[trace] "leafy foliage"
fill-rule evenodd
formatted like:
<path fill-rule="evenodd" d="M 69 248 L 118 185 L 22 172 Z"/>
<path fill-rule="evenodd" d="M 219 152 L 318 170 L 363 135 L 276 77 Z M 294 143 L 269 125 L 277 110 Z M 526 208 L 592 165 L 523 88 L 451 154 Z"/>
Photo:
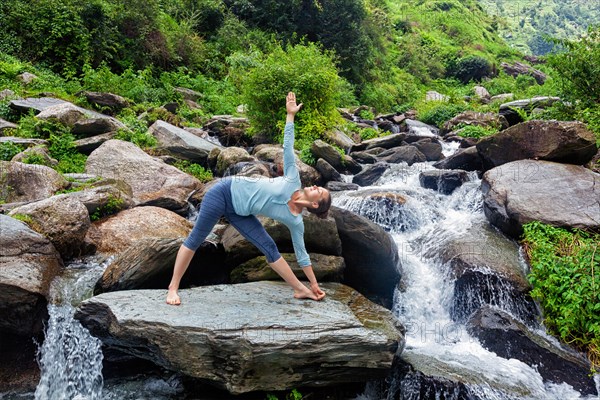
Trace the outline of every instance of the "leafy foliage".
<path fill-rule="evenodd" d="M 480 138 L 492 135 L 499 131 L 496 129 L 473 125 L 467 125 L 459 130 L 458 135 L 464 137 L 476 138 Z"/>
<path fill-rule="evenodd" d="M 566 49 L 564 52 L 554 54 L 549 57 L 549 62 L 552 67 L 558 71 L 563 91 L 563 97 L 574 100 L 581 100 L 589 104 L 600 104 L 600 26 L 589 30 L 587 35 L 578 40 L 559 40 L 555 41 Z"/>
<path fill-rule="evenodd" d="M 111 195 L 106 203 L 100 207 L 97 208 L 90 216 L 90 220 L 93 222 L 110 215 L 112 215 L 123 209 L 124 201 L 123 199 Z"/>
<path fill-rule="evenodd" d="M 490 63 L 484 58 L 479 56 L 471 55 L 458 60 L 455 64 L 453 64 L 449 71 L 450 76 L 453 76 L 465 84 L 471 81 L 475 81 L 479 82 L 484 78 L 489 77 L 492 73 L 492 69 Z"/>
<path fill-rule="evenodd" d="M 533 287 L 532 295 L 540 301 L 544 311 L 544 318 L 546 326 L 564 341 L 587 351 L 594 368 L 600 366 L 600 248 L 600 234 L 587 233 L 579 230 L 571 232 L 561 228 L 557 228 L 537 222 L 532 222 L 524 226 L 523 240 L 531 266 L 531 271 L 528 277 Z"/>
<path fill-rule="evenodd" d="M 200 165 L 195 163 L 190 162 L 185 160 L 182 160 L 175 163 L 174 166 L 182 171 L 187 173 L 193 176 L 202 182 L 208 182 L 213 180 L 213 175 L 211 171 L 206 169 Z"/>
<path fill-rule="evenodd" d="M 435 102 L 428 102 L 434 105 L 432 107 L 422 112 L 419 112 L 419 119 L 424 122 L 428 124 L 433 125 L 440 127 L 446 122 L 467 109 L 466 105 Z"/>
<path fill-rule="evenodd" d="M 0 142 L 0 161 L 9 161 L 17 154 L 23 151 L 24 149 L 23 147 L 16 144 L 10 141 L 5 142 Z"/>
<path fill-rule="evenodd" d="M 279 132 L 278 126 L 285 118 L 285 97 L 288 91 L 295 91 L 299 103 L 303 103 L 303 107 L 296 117 L 298 143 L 304 140 L 313 140 L 319 138 L 325 130 L 339 119 L 336 109 L 338 82 L 339 78 L 330 53 L 324 52 L 314 44 L 300 44 L 295 46 L 289 46 L 285 49 L 278 47 L 257 66 L 251 69 L 243 83 L 243 96 L 248 107 L 247 113 L 254 130 L 266 133 L 273 137 Z"/>

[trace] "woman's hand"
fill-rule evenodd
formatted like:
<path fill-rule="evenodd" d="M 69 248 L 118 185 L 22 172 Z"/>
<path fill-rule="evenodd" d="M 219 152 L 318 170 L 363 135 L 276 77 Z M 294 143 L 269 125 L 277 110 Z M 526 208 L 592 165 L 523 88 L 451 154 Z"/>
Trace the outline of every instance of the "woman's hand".
<path fill-rule="evenodd" d="M 296 97 L 294 92 L 290 92 L 287 94 L 286 101 L 286 109 L 288 114 L 290 114 L 294 115 L 301 109 L 302 105 L 302 103 L 297 105 L 296 102 Z"/>
<path fill-rule="evenodd" d="M 317 282 L 315 282 L 310 284 L 310 288 L 314 295 L 315 294 L 317 296 L 318 300 L 320 300 L 326 296 L 325 292 L 321 290 Z"/>

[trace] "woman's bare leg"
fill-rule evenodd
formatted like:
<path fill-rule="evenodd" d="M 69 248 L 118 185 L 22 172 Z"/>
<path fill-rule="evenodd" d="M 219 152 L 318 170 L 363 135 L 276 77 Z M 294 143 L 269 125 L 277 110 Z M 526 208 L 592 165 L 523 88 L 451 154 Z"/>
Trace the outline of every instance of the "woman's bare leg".
<path fill-rule="evenodd" d="M 300 299 L 305 298 L 309 298 L 315 300 L 320 300 L 324 297 L 324 293 L 322 296 L 318 296 L 301 282 L 294 274 L 286 260 L 282 256 L 279 259 L 269 265 L 273 268 L 273 270 L 276 272 L 283 278 L 285 282 L 293 288 L 294 292 L 294 297 Z"/>
<path fill-rule="evenodd" d="M 181 304 L 180 298 L 177 292 L 179 288 L 180 282 L 182 277 L 186 271 L 195 253 L 196 252 L 182 245 L 179 250 L 176 259 L 174 267 L 173 275 L 170 283 L 168 287 L 167 304 L 176 305 Z"/>

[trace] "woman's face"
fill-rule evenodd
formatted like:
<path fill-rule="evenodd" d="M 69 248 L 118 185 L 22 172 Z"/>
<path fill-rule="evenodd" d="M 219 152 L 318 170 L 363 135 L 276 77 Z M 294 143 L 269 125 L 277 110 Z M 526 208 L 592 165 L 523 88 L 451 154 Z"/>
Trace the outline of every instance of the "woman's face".
<path fill-rule="evenodd" d="M 323 200 L 327 199 L 330 194 L 328 190 L 324 188 L 319 186 L 314 185 L 304 188 L 304 193 L 306 197 L 309 201 L 319 203 Z"/>

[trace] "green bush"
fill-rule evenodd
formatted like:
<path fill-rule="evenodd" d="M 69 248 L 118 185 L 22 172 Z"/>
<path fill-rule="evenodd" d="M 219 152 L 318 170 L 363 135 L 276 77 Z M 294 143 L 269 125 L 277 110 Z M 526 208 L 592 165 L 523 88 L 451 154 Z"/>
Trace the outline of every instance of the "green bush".
<path fill-rule="evenodd" d="M 488 128 L 480 126 L 472 125 L 463 126 L 459 131 L 458 135 L 464 137 L 476 138 L 480 138 L 492 135 L 498 132 L 498 130 L 493 128 Z"/>
<path fill-rule="evenodd" d="M 552 67 L 559 73 L 559 79 L 562 85 L 562 96 L 572 101 L 581 101 L 588 103 L 596 104 L 600 103 L 600 27 L 590 28 L 588 34 L 580 39 L 572 40 L 555 40 L 555 43 L 559 44 L 565 48 L 564 52 L 553 54 L 548 56 L 548 63 Z"/>
<path fill-rule="evenodd" d="M 323 51 L 315 44 L 300 44 L 285 48 L 278 47 L 256 67 L 251 69 L 242 84 L 244 102 L 248 107 L 247 115 L 255 132 L 263 132 L 273 137 L 281 131 L 281 127 L 285 119 L 285 97 L 288 91 L 295 91 L 298 102 L 303 104 L 303 109 L 296 115 L 296 130 L 298 139 L 319 139 L 325 131 L 339 121 L 340 117 L 336 110 L 338 85 L 339 79 L 331 54 Z"/>
<path fill-rule="evenodd" d="M 544 312 L 544 320 L 548 329 L 564 341 L 586 351 L 594 368 L 600 367 L 600 248 L 600 234 L 587 233 L 580 230 L 569 231 L 561 228 L 557 228 L 537 222 L 524 225 L 523 243 L 531 265 L 531 271 L 528 278 L 533 287 L 532 296 L 540 301 Z"/>
<path fill-rule="evenodd" d="M 17 154 L 23 151 L 24 149 L 23 147 L 12 142 L 4 142 L 0 143 L 0 160 L 5 161 L 9 161 Z"/>
<path fill-rule="evenodd" d="M 467 109 L 467 107 L 463 105 L 455 104 L 444 103 L 434 104 L 437 102 L 428 102 L 434 105 L 430 108 L 418 113 L 418 117 L 422 122 L 439 127 L 441 127 L 446 122 Z"/>
<path fill-rule="evenodd" d="M 449 68 L 448 75 L 456 78 L 465 84 L 471 81 L 481 81 L 483 78 L 491 76 L 492 72 L 491 64 L 483 57 L 473 55 L 462 58 Z"/>
<path fill-rule="evenodd" d="M 116 214 L 118 212 L 122 209 L 124 204 L 124 200 L 118 197 L 115 197 L 111 195 L 108 200 L 106 204 L 97 208 L 90 216 L 90 220 L 93 222 L 110 215 Z"/>
<path fill-rule="evenodd" d="M 50 156 L 59 162 L 55 169 L 61 173 L 81 173 L 85 172 L 85 167 L 87 156 L 78 152 L 75 147 L 74 142 L 75 139 L 72 134 L 64 131 L 63 132 L 51 133 L 49 139 L 50 144 L 49 149 Z"/>
<path fill-rule="evenodd" d="M 208 182 L 213 180 L 213 175 L 211 171 L 206 169 L 200 165 L 195 163 L 190 162 L 185 160 L 182 160 L 175 163 L 174 166 L 180 170 L 189 174 L 195 177 L 202 182 Z"/>

